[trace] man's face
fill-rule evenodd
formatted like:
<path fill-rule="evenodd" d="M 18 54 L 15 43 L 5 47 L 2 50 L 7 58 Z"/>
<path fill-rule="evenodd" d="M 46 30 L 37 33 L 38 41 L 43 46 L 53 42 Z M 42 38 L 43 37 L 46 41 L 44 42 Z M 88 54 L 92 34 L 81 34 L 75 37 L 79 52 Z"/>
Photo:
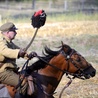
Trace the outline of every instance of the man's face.
<path fill-rule="evenodd" d="M 17 33 L 16 31 L 9 31 L 8 34 L 9 39 L 12 40 L 14 39 Z"/>

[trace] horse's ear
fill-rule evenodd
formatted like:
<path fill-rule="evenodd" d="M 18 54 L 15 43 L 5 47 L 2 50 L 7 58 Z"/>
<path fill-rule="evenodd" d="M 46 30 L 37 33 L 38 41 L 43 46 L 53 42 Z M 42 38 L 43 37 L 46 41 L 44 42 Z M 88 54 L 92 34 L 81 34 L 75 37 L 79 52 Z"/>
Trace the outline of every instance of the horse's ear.
<path fill-rule="evenodd" d="M 62 42 L 61 40 L 62 48 L 64 45 L 63 40 Z"/>
<path fill-rule="evenodd" d="M 62 47 L 62 49 L 64 49 L 64 45 L 63 41 L 61 41 Z"/>

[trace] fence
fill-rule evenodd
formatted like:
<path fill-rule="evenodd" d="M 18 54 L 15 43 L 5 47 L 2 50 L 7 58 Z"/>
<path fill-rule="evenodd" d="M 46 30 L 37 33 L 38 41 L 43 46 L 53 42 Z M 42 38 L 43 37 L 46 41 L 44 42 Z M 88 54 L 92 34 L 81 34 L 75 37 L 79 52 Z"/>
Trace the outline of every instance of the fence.
<path fill-rule="evenodd" d="M 9 16 L 12 17 L 14 16 L 15 18 L 20 17 L 20 14 L 22 18 L 24 16 L 26 17 L 36 10 L 40 9 L 44 9 L 47 13 L 47 14 L 52 15 L 62 14 L 75 13 L 73 14 L 81 12 L 83 13 L 90 14 L 97 13 L 98 11 L 98 5 L 97 7 L 98 3 L 97 5 L 98 2 L 95 2 L 95 0 L 90 0 L 87 2 L 86 2 L 87 0 L 56 0 L 56 2 L 51 0 L 47 1 L 48 0 L 36 0 L 38 1 L 34 0 L 36 1 L 34 2 L 33 3 L 29 1 L 30 2 L 20 2 L 18 3 L 14 1 L 15 2 L 0 2 L 0 15 L 2 15 L 2 17 L 8 16 L 11 12 L 13 14 Z"/>
<path fill-rule="evenodd" d="M 20 3 L 13 1 L 15 2 L 9 2 L 11 1 L 7 2 L 3 3 L 5 2 L 0 2 L 0 9 L 4 8 L 5 9 L 11 9 L 20 10 L 35 9 L 42 9 L 42 8 L 49 11 L 56 11 L 54 10 L 58 11 L 62 11 L 60 10 L 67 11 L 71 11 L 69 10 L 73 11 L 76 10 L 76 11 L 80 10 L 85 11 L 83 10 L 88 10 L 88 9 L 92 11 L 93 8 L 93 12 L 94 11 L 98 10 L 98 6 L 97 2 L 98 4 L 97 0 L 96 1 L 95 3 L 95 0 L 91 0 L 87 2 L 86 0 L 56 0 L 56 2 L 55 2 L 51 0 L 47 1 L 48 0 L 36 0 L 38 1 L 34 0 L 36 1 L 33 3 L 29 1 L 30 2 L 18 2 Z"/>

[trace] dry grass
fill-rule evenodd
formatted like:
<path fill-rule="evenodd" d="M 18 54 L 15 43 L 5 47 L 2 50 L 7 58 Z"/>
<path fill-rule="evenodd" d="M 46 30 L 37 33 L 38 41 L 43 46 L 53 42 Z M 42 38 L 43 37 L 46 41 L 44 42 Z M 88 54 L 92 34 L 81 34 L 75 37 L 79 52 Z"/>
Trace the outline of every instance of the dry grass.
<path fill-rule="evenodd" d="M 50 23 L 46 23 L 46 25 L 44 27 L 40 28 L 34 42 L 33 43 L 29 50 L 30 51 L 36 51 L 40 56 L 42 51 L 43 50 L 45 45 L 49 46 L 49 47 L 54 49 L 61 44 L 61 40 L 62 41 L 67 44 L 68 44 L 82 54 L 96 69 L 97 71 L 98 67 L 98 21 L 77 21 L 73 22 L 68 22 Z M 62 98 L 98 98 L 98 70 L 97 73 L 95 77 L 88 80 L 81 80 L 77 79 L 73 80 L 72 84 L 64 91 Z M 36 30 L 34 29 L 29 25 L 31 24 L 17 24 L 17 27 L 19 27 L 19 32 L 17 35 L 15 42 L 22 47 L 24 47 L 28 44 L 34 33 L 32 33 Z M 68 80 L 65 75 L 64 76 L 61 81 L 61 82 L 58 87 L 56 91 L 58 92 L 55 94 L 55 98 L 59 98 L 58 97 L 61 90 L 68 81 Z M 21 65 L 24 63 L 22 58 L 21 60 L 17 60 L 18 64 Z"/>
<path fill-rule="evenodd" d="M 58 35 L 70 37 L 71 36 L 75 36 L 73 35 L 77 36 L 81 34 L 97 34 L 98 29 L 97 24 L 98 26 L 98 21 L 76 21 L 72 22 L 64 22 L 50 23 L 45 23 L 47 24 L 43 27 L 41 27 L 39 31 L 38 36 L 46 37 L 47 36 L 56 36 Z M 19 33 L 18 35 L 20 36 L 24 34 L 26 34 L 27 37 L 29 35 L 32 34 L 33 31 L 34 33 L 34 28 L 33 30 L 31 25 L 26 23 L 27 24 L 17 24 L 17 25 L 19 28 Z M 20 33 L 21 32 L 23 33 Z"/>

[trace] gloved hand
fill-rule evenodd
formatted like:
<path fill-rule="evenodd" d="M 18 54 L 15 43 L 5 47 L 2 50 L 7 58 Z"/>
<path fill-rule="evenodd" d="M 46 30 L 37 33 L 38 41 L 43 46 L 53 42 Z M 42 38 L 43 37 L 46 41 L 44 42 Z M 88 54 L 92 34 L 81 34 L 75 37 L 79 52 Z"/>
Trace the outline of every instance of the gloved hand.
<path fill-rule="evenodd" d="M 37 53 L 35 52 L 31 52 L 28 56 L 29 59 L 33 59 L 32 58 L 37 56 Z"/>
<path fill-rule="evenodd" d="M 40 10 L 37 12 L 35 12 L 31 19 L 32 20 L 31 25 L 35 28 L 39 28 L 45 24 L 46 18 L 46 14 L 44 10 Z"/>
<path fill-rule="evenodd" d="M 26 53 L 27 52 L 23 50 L 25 49 L 20 49 L 18 56 L 19 57 L 24 57 Z"/>

